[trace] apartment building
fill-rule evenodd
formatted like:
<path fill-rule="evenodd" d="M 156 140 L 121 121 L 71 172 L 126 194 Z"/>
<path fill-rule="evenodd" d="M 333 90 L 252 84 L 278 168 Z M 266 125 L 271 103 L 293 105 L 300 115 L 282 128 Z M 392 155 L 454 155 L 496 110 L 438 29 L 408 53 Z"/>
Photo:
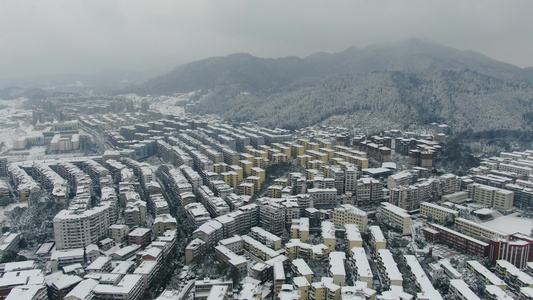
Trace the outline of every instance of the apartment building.
<path fill-rule="evenodd" d="M 513 299 L 512 297 L 508 295 L 505 291 L 494 285 L 486 285 L 485 288 L 485 297 L 486 299 L 501 300 L 509 300 Z"/>
<path fill-rule="evenodd" d="M 467 261 L 467 268 L 483 280 L 486 285 L 492 285 L 497 287 L 504 291 L 507 290 L 507 285 L 504 280 L 501 279 L 489 270 L 479 262 L 475 260 Z"/>
<path fill-rule="evenodd" d="M 454 247 L 464 251 L 470 254 L 482 257 L 488 257 L 490 248 L 489 244 L 476 239 L 472 237 L 447 228 L 436 224 L 430 224 L 430 228 L 424 228 L 424 235 L 428 241 L 439 241 L 444 243 L 452 247 Z"/>
<path fill-rule="evenodd" d="M 390 198 L 389 202 L 408 211 L 415 210 L 420 208 L 420 203 L 431 199 L 434 188 L 434 181 L 430 180 L 426 180 L 413 185 L 405 186 L 398 186 L 394 188 L 390 189 Z"/>
<path fill-rule="evenodd" d="M 147 228 L 136 228 L 128 234 L 128 241 L 129 245 L 138 245 L 142 247 L 145 247 L 151 243 L 152 237 L 152 230 Z"/>
<path fill-rule="evenodd" d="M 323 260 L 327 259 L 330 252 L 329 247 L 323 244 L 312 245 L 307 243 L 304 243 L 297 239 L 292 239 L 285 244 L 285 251 L 287 256 L 292 260 L 299 258 L 304 258 L 308 260 Z"/>
<path fill-rule="evenodd" d="M 344 190 L 346 193 L 351 192 L 351 193 L 355 193 L 357 186 L 357 168 L 353 165 L 348 165 L 344 171 Z"/>
<path fill-rule="evenodd" d="M 507 190 L 502 189 L 480 184 L 475 183 L 468 186 L 469 197 L 476 202 L 487 206 L 506 211 L 511 210 L 513 206 L 514 192 Z"/>
<path fill-rule="evenodd" d="M 315 300 L 341 299 L 340 298 L 341 287 L 333 282 L 333 278 L 329 277 L 322 277 L 320 282 L 313 282 L 311 285 L 310 299 Z"/>
<path fill-rule="evenodd" d="M 348 249 L 351 251 L 352 248 L 357 247 L 363 247 L 363 240 L 361 234 L 357 225 L 353 224 L 346 224 L 344 225 L 345 229 L 346 239 L 348 245 Z"/>
<path fill-rule="evenodd" d="M 380 207 L 381 219 L 382 221 L 386 221 L 393 226 L 400 229 L 403 235 L 407 235 L 411 233 L 411 216 L 407 212 L 407 211 L 399 207 L 387 202 L 382 202 Z"/>
<path fill-rule="evenodd" d="M 123 278 L 119 283 L 115 285 L 107 284 L 99 284 L 94 287 L 93 290 L 94 299 L 97 300 L 118 299 L 125 300 L 136 300 L 141 299 L 144 292 L 143 276 L 136 274 L 126 274 Z"/>
<path fill-rule="evenodd" d="M 217 243 L 226 247 L 230 250 L 238 254 L 242 254 L 244 247 L 243 249 L 244 243 L 242 237 L 238 235 L 235 235 L 235 236 L 221 240 Z"/>
<path fill-rule="evenodd" d="M 398 186 L 405 186 L 410 185 L 414 183 L 413 180 L 414 176 L 408 171 L 402 171 L 389 176 L 387 179 L 387 188 L 392 189 L 390 188 L 394 188 Z"/>
<path fill-rule="evenodd" d="M 367 230 L 368 221 L 368 217 L 367 213 L 352 205 L 348 204 L 341 204 L 339 207 L 335 208 L 333 215 L 334 225 L 338 227 L 344 226 L 346 224 L 356 224 L 361 232 L 363 232 Z"/>
<path fill-rule="evenodd" d="M 154 221 L 153 225 L 153 229 L 155 236 L 160 236 L 164 234 L 167 230 L 176 230 L 177 226 L 177 222 L 176 219 L 169 214 L 159 214 L 161 215 L 157 215 Z"/>
<path fill-rule="evenodd" d="M 337 189 L 333 188 L 312 188 L 307 190 L 307 192 L 310 196 L 314 207 L 334 207 L 337 203 Z"/>
<path fill-rule="evenodd" d="M 275 295 L 278 296 L 283 286 L 286 282 L 286 276 L 284 267 L 283 262 L 279 261 L 275 261 L 273 265 L 273 277 L 275 289 Z"/>
<path fill-rule="evenodd" d="M 526 267 L 528 262 L 532 260 L 531 254 L 533 250 L 533 239 L 529 237 L 517 234 L 515 235 L 511 235 L 509 239 L 494 239 L 489 242 L 490 247 L 490 251 L 489 256 L 492 261 L 505 260 L 509 262 L 519 268 L 522 269 Z"/>
<path fill-rule="evenodd" d="M 363 247 L 354 247 L 349 249 L 352 254 L 351 258 L 349 262 L 354 270 L 356 271 L 357 280 L 360 281 L 366 282 L 368 288 L 371 288 L 373 284 L 373 275 L 366 253 Z"/>
<path fill-rule="evenodd" d="M 117 243 L 121 243 L 125 241 L 130 231 L 129 232 L 129 227 L 126 225 L 112 224 L 114 225 L 109 226 L 108 231 L 109 229 L 109 237 L 110 237 Z"/>
<path fill-rule="evenodd" d="M 81 248 L 92 243 L 94 244 L 107 236 L 109 226 L 115 222 L 116 214 L 112 201 L 103 201 L 97 206 L 91 209 L 82 211 L 75 211 L 66 209 L 59 212 L 53 219 L 54 233 L 54 237 L 57 250 L 66 249 Z"/>
<path fill-rule="evenodd" d="M 124 212 L 125 214 L 125 221 L 126 225 L 133 227 L 135 226 L 139 226 L 143 225 L 144 222 L 146 217 L 147 209 L 146 204 L 144 201 L 138 200 L 134 202 L 132 202 L 127 204 Z"/>
<path fill-rule="evenodd" d="M 300 241 L 304 242 L 304 243 L 308 241 L 309 237 L 309 218 L 302 218 L 298 219 L 293 219 L 292 222 L 291 229 L 292 239 L 300 239 Z"/>
<path fill-rule="evenodd" d="M 207 249 L 214 247 L 218 241 L 224 238 L 223 233 L 223 225 L 219 222 L 215 220 L 209 220 L 209 221 L 200 226 L 199 228 L 194 231 L 192 237 L 193 239 L 198 238 L 204 241 L 206 244 Z"/>
<path fill-rule="evenodd" d="M 267 200 L 262 202 L 259 208 L 260 219 L 259 217 L 261 227 L 270 232 L 278 236 L 282 234 L 285 227 L 285 207 L 278 202 Z"/>
<path fill-rule="evenodd" d="M 191 223 L 197 227 L 199 227 L 208 221 L 211 220 L 210 214 L 202 203 L 201 203 L 196 202 L 185 205 L 184 207 L 187 216 Z"/>
<path fill-rule="evenodd" d="M 187 264 L 196 258 L 206 253 L 206 243 L 202 240 L 198 238 L 195 239 L 194 239 L 186 246 L 185 251 L 186 264 Z"/>
<path fill-rule="evenodd" d="M 396 263 L 393 258 L 392 253 L 387 249 L 381 249 L 377 251 L 377 261 L 378 267 L 382 270 L 382 274 L 384 274 L 384 280 L 385 288 L 389 288 L 392 286 L 397 286 L 402 287 L 403 281 L 403 277 L 398 268 Z"/>
<path fill-rule="evenodd" d="M 450 215 L 453 215 L 454 217 L 458 217 L 459 215 L 458 211 L 451 209 L 432 203 L 426 202 L 422 202 L 420 205 L 420 214 L 425 217 L 431 216 L 431 219 L 443 224 L 446 222 L 446 218 Z"/>
<path fill-rule="evenodd" d="M 512 291 L 517 292 L 522 288 L 525 287 L 533 288 L 533 277 L 525 273 L 509 262 L 504 260 L 496 260 L 496 275 L 504 280 L 508 285 L 508 286 Z"/>
<path fill-rule="evenodd" d="M 303 259 L 294 259 L 291 264 L 291 268 L 295 275 L 295 277 L 300 276 L 304 277 L 308 282 L 310 284 L 312 284 L 312 281 L 314 273 L 308 265 Z"/>
<path fill-rule="evenodd" d="M 339 286 L 345 286 L 346 275 L 345 264 L 346 256 L 345 252 L 331 252 L 329 255 L 329 274 L 333 279 L 333 283 Z"/>
<path fill-rule="evenodd" d="M 370 244 L 372 247 L 373 251 L 377 253 L 378 251 L 382 249 L 386 249 L 386 246 L 387 242 L 379 226 L 371 226 L 369 227 L 370 235 Z"/>
<path fill-rule="evenodd" d="M 267 231 L 260 227 L 252 227 L 250 232 L 250 236 L 274 250 L 279 250 L 282 246 L 282 242 L 281 238 Z"/>
<path fill-rule="evenodd" d="M 41 189 L 38 183 L 22 169 L 18 165 L 14 164 L 10 164 L 9 166 L 6 166 L 8 175 L 15 186 L 17 195 L 20 199 L 20 201 L 25 202 L 29 199 L 31 194 L 40 195 L 41 193 Z"/>
<path fill-rule="evenodd" d="M 464 300 L 481 300 L 468 286 L 462 279 L 453 279 L 455 280 L 450 280 L 450 284 L 449 288 L 451 292 L 451 294 L 459 299 Z"/>
<path fill-rule="evenodd" d="M 268 247 L 260 242 L 249 236 L 242 236 L 244 249 L 251 253 L 257 257 L 265 261 L 269 260 L 280 255 L 280 253 Z"/>
<path fill-rule="evenodd" d="M 417 298 L 422 299 L 441 300 L 443 299 L 439 292 L 434 287 L 427 275 L 424 271 L 417 258 L 413 255 L 403 255 L 403 259 L 406 264 L 410 274 L 412 277 L 418 291 Z"/>
<path fill-rule="evenodd" d="M 242 274 L 247 274 L 248 266 L 248 261 L 245 256 L 239 255 L 234 252 L 225 246 L 223 245 L 219 245 L 214 248 L 218 256 L 218 258 L 230 266 L 235 268 Z"/>
<path fill-rule="evenodd" d="M 366 205 L 380 201 L 383 197 L 383 187 L 382 182 L 378 180 L 373 178 L 362 178 L 357 180 L 357 184 L 355 192 L 356 198 L 357 203 L 361 205 Z"/>
<path fill-rule="evenodd" d="M 298 276 L 293 278 L 293 286 L 299 291 L 300 295 L 299 299 L 302 300 L 309 299 L 310 289 L 310 284 L 306 278 L 302 276 Z"/>
<path fill-rule="evenodd" d="M 254 183 L 248 182 L 244 182 L 239 185 L 239 194 L 251 197 L 254 197 L 255 187 Z"/>
<path fill-rule="evenodd" d="M 497 230 L 489 228 L 485 226 L 463 218 L 456 218 L 455 224 L 460 231 L 472 237 L 485 240 L 498 239 L 508 239 L 510 235 Z"/>
<path fill-rule="evenodd" d="M 329 221 L 322 221 L 321 226 L 321 231 L 323 242 L 330 250 L 331 251 L 335 251 L 336 240 L 335 233 L 335 227 L 333 223 Z"/>

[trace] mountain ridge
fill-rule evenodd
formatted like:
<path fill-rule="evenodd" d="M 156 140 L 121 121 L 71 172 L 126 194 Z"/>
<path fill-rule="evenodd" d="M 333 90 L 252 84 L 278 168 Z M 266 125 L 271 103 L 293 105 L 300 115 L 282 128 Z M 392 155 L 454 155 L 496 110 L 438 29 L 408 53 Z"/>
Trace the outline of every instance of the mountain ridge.
<path fill-rule="evenodd" d="M 129 87 L 130 91 L 145 95 L 150 94 L 168 94 L 178 92 L 188 92 L 204 88 L 208 89 L 220 84 L 242 84 L 257 88 L 273 87 L 279 80 L 295 80 L 315 75 L 319 72 L 325 75 L 344 73 L 354 74 L 378 71 L 396 71 L 411 72 L 434 71 L 445 69 L 470 69 L 479 73 L 499 78 L 514 80 L 531 80 L 533 70 L 523 69 L 513 65 L 492 59 L 480 53 L 470 50 L 459 50 L 432 42 L 424 41 L 417 39 L 411 39 L 398 43 L 383 43 L 368 46 L 362 49 L 352 46 L 340 52 L 332 53 L 319 52 L 303 58 L 293 56 L 278 58 L 261 58 L 245 53 L 236 53 L 225 56 L 213 57 L 177 66 L 170 72 L 154 78 L 134 87 Z M 250 67 L 256 67 L 255 72 L 246 72 L 245 66 Z M 258 77 L 257 72 L 271 77 Z M 240 71 L 244 78 L 235 77 Z M 221 72 L 220 68 L 224 68 L 228 73 Z M 207 77 L 207 81 L 198 77 Z M 250 84 L 252 79 L 256 84 Z"/>
<path fill-rule="evenodd" d="M 173 94 L 201 90 L 203 95 L 200 101 L 189 111 L 197 113 L 215 113 L 236 121 L 255 121 L 262 125 L 294 129 L 323 122 L 335 116 L 358 117 L 365 116 L 369 123 L 375 123 L 382 119 L 402 127 L 410 123 L 423 124 L 434 121 L 449 123 L 458 131 L 492 129 L 527 129 L 528 124 L 522 114 L 533 111 L 533 68 L 521 68 L 495 60 L 475 51 L 459 50 L 432 42 L 414 39 L 401 42 L 377 44 L 363 48 L 351 47 L 336 53 L 316 53 L 303 58 L 293 57 L 265 59 L 242 53 L 207 59 L 178 66 L 168 73 L 136 86 L 128 91 L 143 95 Z"/>

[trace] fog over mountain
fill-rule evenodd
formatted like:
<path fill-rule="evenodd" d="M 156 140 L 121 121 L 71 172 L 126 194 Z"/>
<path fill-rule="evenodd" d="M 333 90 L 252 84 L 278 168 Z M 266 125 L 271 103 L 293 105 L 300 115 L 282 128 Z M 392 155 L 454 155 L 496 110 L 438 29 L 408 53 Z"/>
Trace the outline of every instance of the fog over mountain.
<path fill-rule="evenodd" d="M 355 118 L 386 119 L 395 124 L 404 125 L 411 123 L 426 124 L 432 122 L 444 122 L 452 124 L 458 133 L 465 130 L 510 129 L 524 129 L 531 123 L 526 114 L 532 110 L 533 96 L 531 69 L 524 69 L 495 60 L 474 51 L 462 51 L 431 42 L 418 39 L 410 39 L 399 43 L 373 45 L 362 49 L 351 47 L 339 53 L 318 53 L 304 58 L 292 57 L 273 59 L 264 59 L 245 54 L 234 54 L 223 57 L 215 57 L 179 66 L 169 73 L 122 91 L 148 95 L 180 93 L 201 90 L 203 95 L 199 103 L 190 111 L 200 113 L 216 113 L 234 121 L 255 121 L 265 126 L 293 128 L 315 124 L 339 115 Z"/>
<path fill-rule="evenodd" d="M 0 88 L 5 88 L 15 79 L 62 74 L 93 74 L 109 69 L 139 72 L 156 69 L 160 73 L 169 72 L 172 67 L 204 58 L 242 52 L 265 58 L 294 56 L 304 57 L 320 51 L 336 52 L 354 45 L 363 48 L 380 42 L 399 41 L 412 37 L 426 38 L 462 50 L 474 49 L 496 59 L 522 67 L 533 67 L 533 46 L 531 35 L 533 24 L 530 13 L 533 9 L 533 2 L 528 0 L 502 1 L 493 0 L 443 1 L 410 0 L 406 1 L 364 1 L 342 0 L 331 2 L 294 0 L 249 1 L 239 0 L 218 1 L 208 0 L 184 1 L 159 1 L 155 3 L 139 0 L 115 0 L 73 1 L 59 0 L 37 1 L 3 1 L 0 13 L 0 25 L 6 29 L 0 35 Z"/>

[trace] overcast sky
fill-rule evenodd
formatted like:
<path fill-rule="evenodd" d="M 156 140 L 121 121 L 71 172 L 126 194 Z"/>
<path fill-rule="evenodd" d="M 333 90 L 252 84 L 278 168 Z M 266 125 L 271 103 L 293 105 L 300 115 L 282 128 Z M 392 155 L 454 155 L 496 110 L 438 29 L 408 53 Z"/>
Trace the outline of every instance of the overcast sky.
<path fill-rule="evenodd" d="M 27 0 L 0 0 L 0 78 L 69 73 L 95 73 L 106 69 L 151 70 L 170 71 L 174 66 L 191 61 L 238 52 L 245 52 L 262 57 L 304 56 L 317 52 L 339 52 L 350 46 L 364 47 L 379 42 L 393 42 L 413 37 L 426 38 L 442 44 L 464 50 L 474 50 L 496 59 L 522 67 L 533 66 L 533 1 L 449 0 L 384 1 L 376 0 L 361 1 L 349 0 L 320 1 L 232 0 L 203 1 L 199 0 L 125 0 L 121 1 L 105 0 L 49 0 L 43 1 Z"/>

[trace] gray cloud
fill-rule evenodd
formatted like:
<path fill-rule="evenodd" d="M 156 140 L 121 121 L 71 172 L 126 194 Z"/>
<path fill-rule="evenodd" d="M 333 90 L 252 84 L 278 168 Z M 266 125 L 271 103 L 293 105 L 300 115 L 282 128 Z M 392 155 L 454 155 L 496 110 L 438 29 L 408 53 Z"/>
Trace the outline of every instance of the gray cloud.
<path fill-rule="evenodd" d="M 24 0 L 0 0 L 0 78 L 66 73 L 94 73 L 108 68 L 135 70 L 157 69 L 167 71 L 179 64 L 212 56 L 219 56 L 237 52 L 247 52 L 261 57 L 304 56 L 320 51 L 337 52 L 351 46 L 363 47 L 375 43 L 401 40 L 412 37 L 426 38 L 455 48 L 475 50 L 491 57 L 523 67 L 533 66 L 533 22 L 529 14 L 533 9 L 533 1 L 501 1 L 483 0 L 461 1 L 429 1 L 425 0 L 401 1 L 350 1 L 346 0 L 332 1 L 259 1 L 227 0 L 223 1 L 129 0 L 118 1 L 104 0 L 87 1 L 57 0 L 38 1 Z"/>

